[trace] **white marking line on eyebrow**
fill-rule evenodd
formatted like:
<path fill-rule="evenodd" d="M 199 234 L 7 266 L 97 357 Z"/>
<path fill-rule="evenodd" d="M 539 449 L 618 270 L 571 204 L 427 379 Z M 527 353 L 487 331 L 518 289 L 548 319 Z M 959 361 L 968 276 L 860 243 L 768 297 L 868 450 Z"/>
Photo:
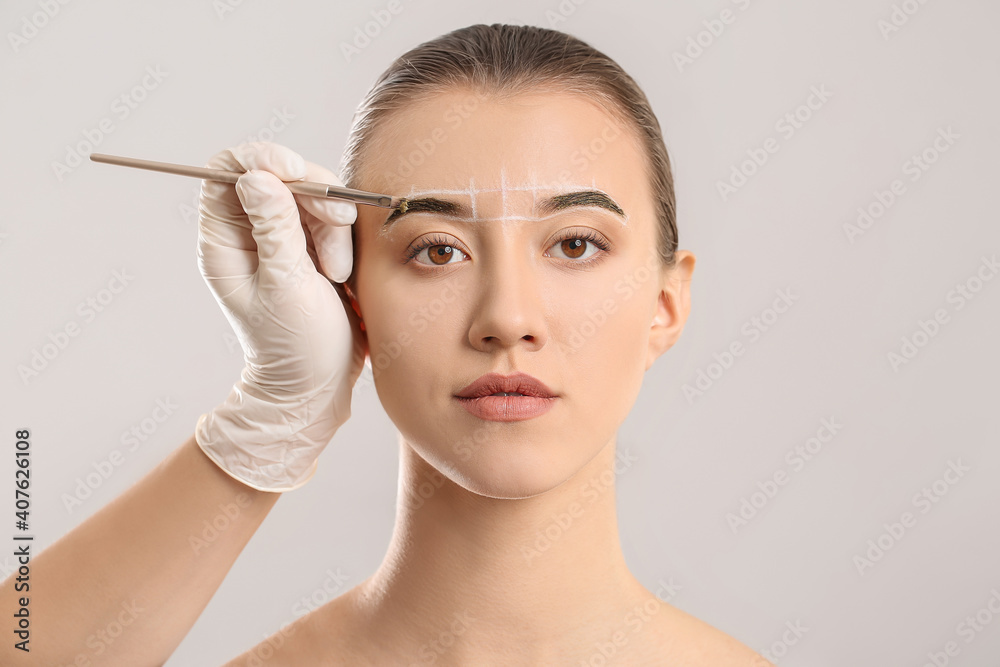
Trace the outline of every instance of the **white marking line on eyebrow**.
<path fill-rule="evenodd" d="M 466 195 L 471 197 L 472 218 L 459 218 L 448 216 L 452 219 L 467 222 L 483 221 L 528 220 L 543 220 L 575 207 L 568 207 L 548 216 L 540 217 L 520 216 L 506 213 L 506 202 L 504 206 L 504 215 L 485 218 L 479 218 L 476 208 L 476 194 L 491 192 L 503 192 L 502 188 L 487 189 L 475 188 L 470 178 L 470 188 L 463 190 L 428 190 L 416 191 L 413 185 L 406 198 L 413 199 L 430 195 Z M 591 185 L 563 185 L 558 188 L 554 188 L 550 186 L 532 186 L 508 189 L 516 191 L 531 191 L 533 195 L 533 206 L 536 205 L 539 191 L 550 192 L 556 194 L 580 191 L 589 189 L 606 195 L 611 198 L 606 192 L 597 187 L 593 179 Z M 624 217 L 617 216 L 622 226 L 626 226 L 629 219 L 627 212 Z"/>
<path fill-rule="evenodd" d="M 485 218 L 462 218 L 451 216 L 444 218 L 444 220 L 462 223 L 478 223 L 499 221 L 502 222 L 537 222 L 547 220 L 560 215 L 566 211 L 561 210 L 542 216 L 525 216 L 517 215 L 497 216 Z M 416 216 L 422 213 L 432 213 L 430 212 L 416 212 L 410 215 Z M 622 227 L 626 225 L 625 221 L 621 220 Z"/>
<path fill-rule="evenodd" d="M 530 188 L 532 195 L 532 211 L 537 210 L 537 191 L 538 191 L 536 179 L 532 175 L 532 184 Z M 506 237 L 508 234 L 508 225 L 506 219 L 503 224 L 504 236 Z"/>
<path fill-rule="evenodd" d="M 593 189 L 602 192 L 593 182 L 588 185 L 569 185 L 561 184 L 557 187 L 546 185 L 532 185 L 520 187 L 513 187 L 509 185 L 504 187 L 490 188 L 474 188 L 475 193 L 486 193 L 507 191 L 508 192 L 531 191 L 541 191 L 550 190 L 555 192 L 564 191 L 570 191 L 582 189 Z M 415 198 L 430 194 L 470 195 L 470 189 L 443 189 L 423 190 L 417 191 L 413 185 L 407 198 Z"/>
<path fill-rule="evenodd" d="M 514 215 L 498 216 L 483 218 L 463 218 L 448 216 L 445 220 L 461 223 L 482 223 L 498 221 L 504 223 L 501 227 L 503 236 L 506 238 L 508 234 L 508 222 L 542 222 L 558 216 L 564 213 L 567 209 L 562 209 L 543 216 L 524 216 Z M 395 229 L 391 226 L 387 231 L 383 226 L 375 235 L 384 238 L 391 242 L 394 240 L 394 233 Z M 627 220 L 616 216 L 619 220 L 622 227 L 627 227 Z M 408 214 L 415 216 L 430 212 L 421 211 Z"/>
<path fill-rule="evenodd" d="M 500 178 L 501 176 L 501 199 L 502 205 L 501 209 L 503 213 L 502 217 L 506 220 L 507 214 L 507 193 L 506 188 L 505 169 L 501 166 Z"/>
<path fill-rule="evenodd" d="M 472 213 L 473 220 L 477 218 L 476 205 L 476 190 L 474 186 L 474 178 L 470 176 L 469 188 L 470 202 Z"/>
<path fill-rule="evenodd" d="M 444 220 L 460 223 L 475 223 L 498 222 L 503 222 L 502 228 L 503 234 L 506 236 L 508 232 L 508 222 L 539 222 L 551 219 L 565 212 L 561 210 L 542 216 L 521 216 L 517 215 L 497 216 L 485 218 L 464 218 L 449 216 Z M 395 232 L 395 228 L 391 227 L 387 229 L 383 227 L 379 229 L 376 235 L 384 238 L 391 242 L 394 238 Z M 422 214 L 431 212 L 420 211 L 409 214 L 415 216 Z M 621 220 L 622 226 L 626 226 L 626 222 Z"/>

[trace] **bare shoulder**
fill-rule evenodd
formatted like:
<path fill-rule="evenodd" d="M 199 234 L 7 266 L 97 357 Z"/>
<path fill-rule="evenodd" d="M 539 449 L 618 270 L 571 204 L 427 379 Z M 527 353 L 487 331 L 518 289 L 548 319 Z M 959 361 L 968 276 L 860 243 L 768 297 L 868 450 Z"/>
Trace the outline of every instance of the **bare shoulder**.
<path fill-rule="evenodd" d="M 353 619 L 349 611 L 350 601 L 346 596 L 341 596 L 289 623 L 241 655 L 226 663 L 223 667 L 298 667 L 305 665 L 320 667 L 339 667 L 343 665 L 365 665 L 369 663 L 354 649 L 349 640 L 355 629 L 352 625 Z M 334 653 L 329 650 L 331 646 L 339 647 Z"/>
<path fill-rule="evenodd" d="M 607 664 L 669 665 L 673 667 L 775 667 L 772 663 L 733 637 L 703 621 L 667 603 L 657 600 L 657 611 L 645 606 L 646 615 L 627 615 L 628 622 L 612 638 L 613 646 L 602 633 L 600 642 L 605 658 L 614 656 Z M 350 591 L 280 629 L 241 655 L 227 663 L 223 667 L 298 667 L 302 665 L 329 667 L 388 664 L 370 654 L 375 644 L 364 642 L 366 635 L 360 616 L 356 611 Z"/>
<path fill-rule="evenodd" d="M 669 604 L 662 603 L 655 632 L 651 636 L 651 641 L 647 648 L 650 664 L 667 664 L 688 667 L 775 667 L 772 663 L 738 640 L 715 627 Z"/>

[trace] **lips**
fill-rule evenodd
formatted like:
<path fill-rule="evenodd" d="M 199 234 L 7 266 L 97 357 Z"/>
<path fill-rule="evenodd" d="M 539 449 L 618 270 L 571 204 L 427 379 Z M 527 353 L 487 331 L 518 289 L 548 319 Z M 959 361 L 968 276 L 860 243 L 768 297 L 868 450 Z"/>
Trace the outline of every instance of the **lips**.
<path fill-rule="evenodd" d="M 554 393 L 541 381 L 525 373 L 517 373 L 507 376 L 492 372 L 482 376 L 461 390 L 456 396 L 460 398 L 474 399 L 495 394 L 518 394 L 529 397 L 550 398 L 555 397 Z"/>
<path fill-rule="evenodd" d="M 530 420 L 545 414 L 551 410 L 556 402 L 557 397 L 544 383 L 529 375 L 520 372 L 507 376 L 492 372 L 480 377 L 456 394 L 456 399 L 467 412 L 482 420 L 497 422 L 520 422 Z"/>

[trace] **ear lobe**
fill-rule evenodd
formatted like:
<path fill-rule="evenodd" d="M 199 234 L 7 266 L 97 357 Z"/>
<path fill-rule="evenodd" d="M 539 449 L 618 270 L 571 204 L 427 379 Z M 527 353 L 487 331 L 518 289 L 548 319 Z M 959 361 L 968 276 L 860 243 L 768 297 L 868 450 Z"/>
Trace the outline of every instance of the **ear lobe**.
<path fill-rule="evenodd" d="M 665 272 L 657 298 L 656 313 L 651 323 L 650 337 L 646 363 L 646 371 L 650 368 L 657 358 L 673 346 L 679 338 L 682 332 L 690 311 L 690 282 L 696 260 L 692 252 L 682 250 L 677 252 L 674 268 Z"/>

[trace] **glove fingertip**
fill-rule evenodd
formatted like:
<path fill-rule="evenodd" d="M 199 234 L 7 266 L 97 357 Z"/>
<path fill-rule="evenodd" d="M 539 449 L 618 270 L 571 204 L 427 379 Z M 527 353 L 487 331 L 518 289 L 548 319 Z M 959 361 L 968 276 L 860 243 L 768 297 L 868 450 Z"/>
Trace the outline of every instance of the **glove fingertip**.
<path fill-rule="evenodd" d="M 357 218 L 357 205 L 351 202 L 332 199 L 314 199 L 304 205 L 323 223 L 339 226 L 353 225 Z"/>
<path fill-rule="evenodd" d="M 280 180 L 301 180 L 305 178 L 308 170 L 306 161 L 302 156 L 283 145 L 270 142 L 255 141 L 242 143 L 231 149 L 233 155 L 247 170 L 258 169 L 269 171 L 276 174 Z"/>
<path fill-rule="evenodd" d="M 320 261 L 327 276 L 333 281 L 341 284 L 347 281 L 352 271 L 353 258 L 349 253 L 345 256 L 334 251 L 325 250 L 321 256 Z"/>

